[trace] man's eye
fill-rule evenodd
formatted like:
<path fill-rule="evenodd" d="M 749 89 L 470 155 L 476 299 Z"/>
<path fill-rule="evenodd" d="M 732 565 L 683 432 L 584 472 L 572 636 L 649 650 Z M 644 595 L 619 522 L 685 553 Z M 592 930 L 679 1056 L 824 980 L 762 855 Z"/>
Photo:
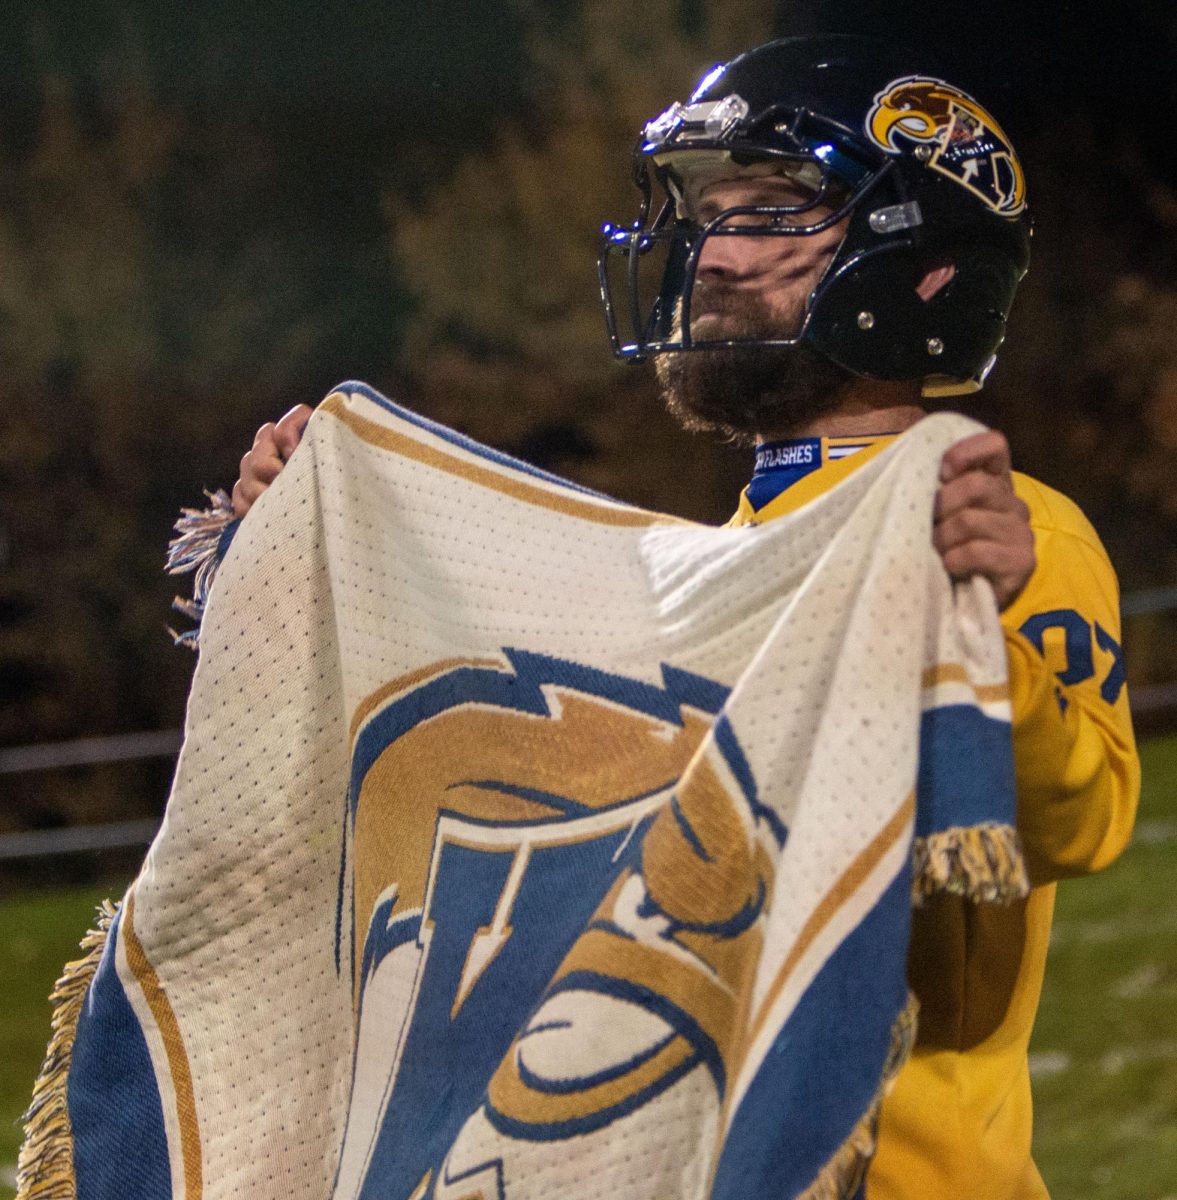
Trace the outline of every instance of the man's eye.
<path fill-rule="evenodd" d="M 813 220 L 812 211 L 794 213 L 775 211 L 760 213 L 743 213 L 732 215 L 723 222 L 723 227 L 774 228 L 794 224 L 806 224 Z M 706 224 L 718 216 L 719 212 L 702 215 L 702 223 Z"/>
<path fill-rule="evenodd" d="M 729 218 L 725 225 L 755 228 L 770 227 L 778 222 L 776 217 L 759 213 L 742 213 Z"/>

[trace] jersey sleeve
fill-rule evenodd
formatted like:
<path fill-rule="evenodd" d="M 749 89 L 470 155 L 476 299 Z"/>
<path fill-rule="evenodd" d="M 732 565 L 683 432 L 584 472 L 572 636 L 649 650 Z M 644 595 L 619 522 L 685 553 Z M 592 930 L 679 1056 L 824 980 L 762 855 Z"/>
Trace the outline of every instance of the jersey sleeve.
<path fill-rule="evenodd" d="M 1112 861 L 1129 842 L 1139 794 L 1140 771 L 1129 709 L 1122 652 L 1118 582 L 1099 537 L 1075 504 L 1037 481 L 1015 474 L 1015 489 L 1030 508 L 1038 564 L 1024 591 L 1001 616 L 1009 657 L 1019 829 L 1032 881 L 1036 884 L 1098 870 Z"/>

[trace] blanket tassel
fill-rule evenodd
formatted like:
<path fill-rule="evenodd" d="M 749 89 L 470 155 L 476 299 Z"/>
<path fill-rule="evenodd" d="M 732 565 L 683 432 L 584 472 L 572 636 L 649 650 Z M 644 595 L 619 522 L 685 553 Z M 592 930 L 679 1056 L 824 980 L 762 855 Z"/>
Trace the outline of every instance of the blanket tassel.
<path fill-rule="evenodd" d="M 73 1137 L 68 1113 L 67 1086 L 77 1025 L 90 984 L 98 968 L 118 908 L 108 900 L 99 907 L 94 929 L 88 932 L 80 944 L 85 957 L 67 964 L 49 999 L 53 1006 L 50 1042 L 42 1068 L 34 1087 L 31 1104 L 23 1117 L 25 1137 L 18 1159 L 16 1200 L 76 1200 L 76 1183 L 73 1167 Z"/>
<path fill-rule="evenodd" d="M 989 824 L 972 827 L 949 828 L 915 840 L 913 852 L 913 901 L 917 906 L 934 893 L 947 892 L 975 901 L 1006 903 L 1025 896 L 1030 889 L 1016 829 L 1010 824 Z"/>
<path fill-rule="evenodd" d="M 190 600 L 177 596 L 173 602 L 173 607 L 199 625 L 203 616 L 209 592 L 225 547 L 222 543 L 228 528 L 236 523 L 231 497 L 221 488 L 215 492 L 204 491 L 209 503 L 205 510 L 185 508 L 175 524 L 176 535 L 169 544 L 165 567 L 170 575 L 194 572 L 193 595 Z M 176 643 L 195 649 L 198 641 L 199 628 L 181 633 L 168 629 Z"/>
<path fill-rule="evenodd" d="M 799 1200 L 843 1200 L 855 1194 L 861 1183 L 876 1149 L 876 1133 L 879 1114 L 883 1100 L 899 1071 L 907 1060 L 914 1044 L 918 1020 L 918 1002 L 914 994 L 910 992 L 892 1027 L 891 1040 L 879 1090 L 868 1109 L 853 1129 L 850 1135 L 808 1188 L 800 1195 Z"/>

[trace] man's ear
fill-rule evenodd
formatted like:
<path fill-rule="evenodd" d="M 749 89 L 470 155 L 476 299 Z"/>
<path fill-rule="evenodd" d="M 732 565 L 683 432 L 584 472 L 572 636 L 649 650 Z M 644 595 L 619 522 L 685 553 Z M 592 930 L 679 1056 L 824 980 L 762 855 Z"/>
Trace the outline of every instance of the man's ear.
<path fill-rule="evenodd" d="M 951 281 L 957 271 L 954 263 L 945 263 L 929 269 L 915 289 L 917 294 L 924 302 L 928 302 Z"/>

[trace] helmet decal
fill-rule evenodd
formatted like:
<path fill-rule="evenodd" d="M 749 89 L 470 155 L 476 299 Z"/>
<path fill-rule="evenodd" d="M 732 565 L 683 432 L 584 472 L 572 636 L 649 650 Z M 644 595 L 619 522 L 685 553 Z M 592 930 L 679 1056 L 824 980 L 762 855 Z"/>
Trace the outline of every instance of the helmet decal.
<path fill-rule="evenodd" d="M 873 142 L 890 153 L 914 152 L 930 167 L 966 188 L 999 215 L 1016 218 L 1025 208 L 1025 174 L 1009 139 L 991 115 L 967 94 L 940 80 L 926 76 L 909 76 L 891 81 L 875 97 L 865 122 L 866 133 Z"/>

